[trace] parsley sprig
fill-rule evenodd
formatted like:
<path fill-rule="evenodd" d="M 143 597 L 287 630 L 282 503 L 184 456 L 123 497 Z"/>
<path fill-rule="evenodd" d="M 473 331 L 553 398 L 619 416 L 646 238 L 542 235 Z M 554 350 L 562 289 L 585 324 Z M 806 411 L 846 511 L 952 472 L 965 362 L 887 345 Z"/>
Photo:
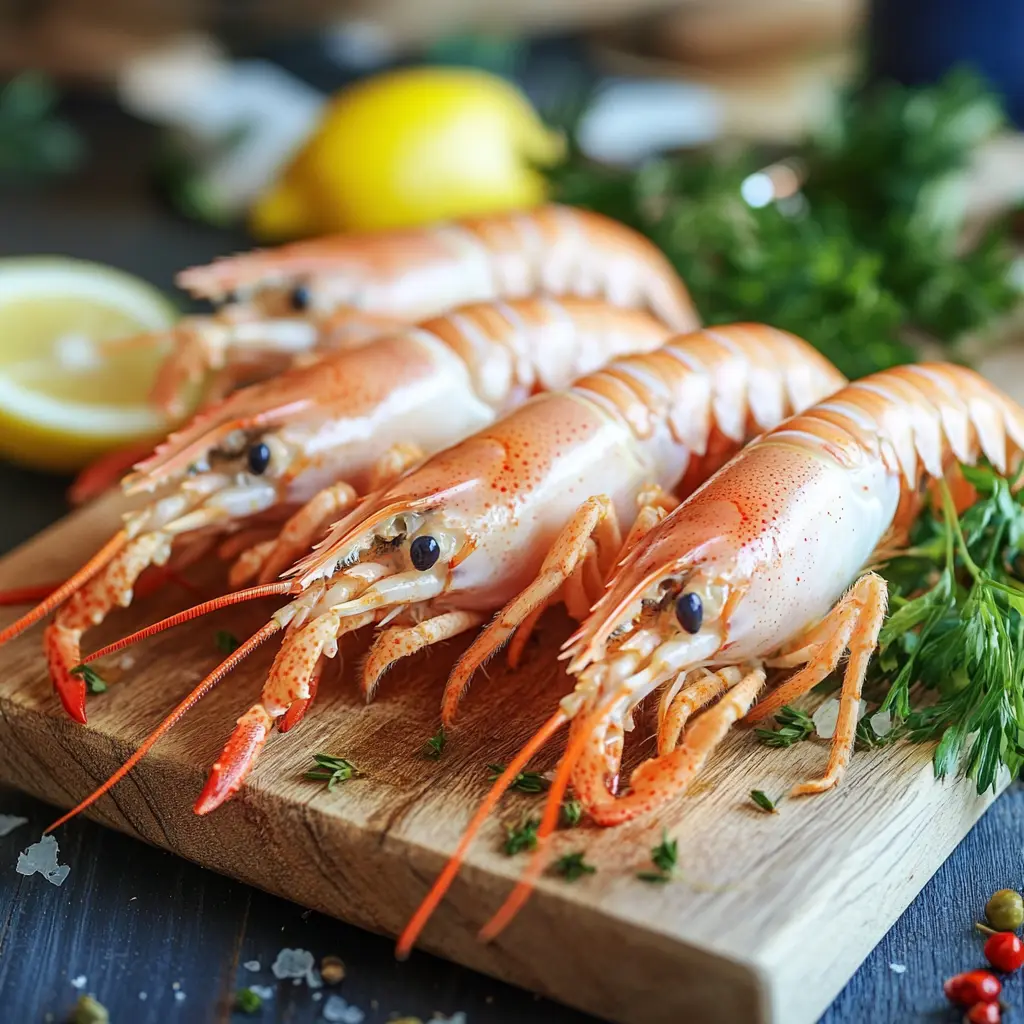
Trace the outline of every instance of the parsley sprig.
<path fill-rule="evenodd" d="M 88 692 L 92 694 L 98 694 L 108 691 L 109 685 L 90 665 L 82 663 L 71 669 L 71 674 L 81 676 L 85 682 Z"/>
<path fill-rule="evenodd" d="M 551 866 L 551 871 L 569 881 L 574 881 L 588 874 L 596 873 L 596 867 L 586 862 L 582 850 L 565 854 L 556 860 Z"/>
<path fill-rule="evenodd" d="M 664 883 L 670 881 L 677 865 L 678 857 L 678 840 L 668 838 L 667 830 L 663 830 L 661 843 L 651 849 L 651 860 L 657 870 L 637 873 L 637 878 L 650 883 Z"/>
<path fill-rule="evenodd" d="M 531 817 L 525 819 L 517 826 L 505 825 L 506 838 L 502 848 L 507 856 L 514 856 L 525 851 L 531 851 L 536 848 L 538 840 L 537 831 L 540 824 L 540 819 Z"/>
<path fill-rule="evenodd" d="M 993 324 L 1019 304 L 1022 296 L 1011 280 L 1012 253 L 1006 224 L 999 224 L 968 252 L 957 251 L 965 216 L 949 186 L 968 165 L 977 147 L 998 130 L 1001 118 L 998 100 L 977 77 L 956 71 L 934 86 L 908 89 L 893 83 L 851 90 L 820 133 L 806 139 L 785 157 L 791 166 L 802 167 L 803 184 L 786 200 L 751 207 L 742 190 L 772 159 L 751 147 L 737 154 L 689 152 L 650 160 L 632 170 L 595 165 L 573 145 L 569 159 L 550 174 L 557 199 L 614 217 L 637 229 L 658 245 L 683 277 L 706 324 L 754 320 L 792 331 L 811 342 L 851 378 L 915 359 L 911 337 L 924 333 L 947 345 L 951 358 L 959 354 L 957 343 Z"/>
<path fill-rule="evenodd" d="M 979 794 L 994 786 L 1002 766 L 1015 776 L 1024 762 L 1024 587 L 1021 582 L 1021 561 L 1024 550 L 1024 496 L 1014 493 L 1014 483 L 984 465 L 961 468 L 965 479 L 978 491 L 978 500 L 958 517 L 949 488 L 940 485 L 939 509 L 926 511 L 918 520 L 910 549 L 881 566 L 890 586 L 890 615 L 880 635 L 879 654 L 872 666 L 872 682 L 884 691 L 882 709 L 890 711 L 903 734 L 913 741 L 938 740 L 933 766 L 939 778 L 955 772 L 974 780 Z"/>
<path fill-rule="evenodd" d="M 424 744 L 423 755 L 428 759 L 435 760 L 439 760 L 445 748 L 447 741 L 447 737 L 443 725 L 437 733 L 428 739 Z"/>

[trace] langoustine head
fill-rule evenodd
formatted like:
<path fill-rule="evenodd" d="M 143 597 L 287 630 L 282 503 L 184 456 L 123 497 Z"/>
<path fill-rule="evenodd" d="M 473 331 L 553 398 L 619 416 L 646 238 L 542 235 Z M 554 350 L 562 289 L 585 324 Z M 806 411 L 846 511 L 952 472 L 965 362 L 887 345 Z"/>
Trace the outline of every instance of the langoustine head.
<path fill-rule="evenodd" d="M 153 501 L 125 515 L 124 525 L 99 552 L 41 603 L 0 632 L 0 644 L 12 639 L 56 609 L 57 619 L 47 630 L 44 643 L 53 682 L 67 711 L 78 721 L 85 722 L 85 682 L 71 670 L 80 663 L 80 640 L 86 629 L 101 622 L 112 607 L 130 605 L 138 578 L 150 567 L 166 565 L 175 545 L 182 565 L 206 552 L 217 536 L 290 500 L 306 466 L 302 440 L 303 425 L 313 428 L 322 415 L 310 387 L 311 375 L 307 372 L 238 392 L 167 439 L 123 481 L 126 493 L 155 492 Z"/>

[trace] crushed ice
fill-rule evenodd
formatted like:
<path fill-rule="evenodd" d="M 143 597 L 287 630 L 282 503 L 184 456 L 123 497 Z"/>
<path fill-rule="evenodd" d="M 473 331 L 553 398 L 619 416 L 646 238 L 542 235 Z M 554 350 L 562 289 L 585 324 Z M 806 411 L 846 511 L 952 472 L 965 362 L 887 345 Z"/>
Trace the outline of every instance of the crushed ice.
<path fill-rule="evenodd" d="M 83 974 L 71 979 L 70 984 L 76 989 L 80 990 L 84 989 L 87 983 L 87 977 Z"/>
<path fill-rule="evenodd" d="M 28 818 L 12 815 L 0 814 L 0 837 L 6 836 L 22 825 L 28 822 Z"/>
<path fill-rule="evenodd" d="M 257 960 L 251 960 L 243 963 L 244 969 L 251 972 L 259 972 L 261 969 L 261 963 Z"/>
<path fill-rule="evenodd" d="M 28 877 L 36 873 L 42 874 L 48 881 L 57 886 L 62 885 L 70 872 L 70 865 L 58 865 L 57 858 L 59 848 L 56 839 L 51 835 L 46 835 L 38 842 L 31 845 L 19 855 L 16 867 L 17 872 Z"/>
<path fill-rule="evenodd" d="M 345 999 L 338 995 L 332 994 L 325 1001 L 321 1010 L 323 1019 L 334 1024 L 361 1024 L 365 1017 L 364 1012 L 358 1007 L 348 1003 Z"/>
<path fill-rule="evenodd" d="M 252 985 L 248 987 L 255 995 L 264 1000 L 269 1000 L 275 995 L 275 989 L 271 986 Z"/>
<path fill-rule="evenodd" d="M 890 963 L 889 967 L 892 972 L 898 974 L 904 974 L 907 970 L 907 966 L 903 964 L 895 963 Z"/>
<path fill-rule="evenodd" d="M 891 731 L 893 726 L 891 713 L 888 710 L 884 711 L 880 711 L 871 716 L 869 723 L 875 735 L 881 738 L 885 736 Z"/>
<path fill-rule="evenodd" d="M 835 731 L 841 702 L 836 698 L 829 698 L 819 706 L 811 716 L 815 726 L 816 734 L 823 739 L 831 739 Z M 857 718 L 859 722 L 867 710 L 866 701 L 860 700 Z"/>

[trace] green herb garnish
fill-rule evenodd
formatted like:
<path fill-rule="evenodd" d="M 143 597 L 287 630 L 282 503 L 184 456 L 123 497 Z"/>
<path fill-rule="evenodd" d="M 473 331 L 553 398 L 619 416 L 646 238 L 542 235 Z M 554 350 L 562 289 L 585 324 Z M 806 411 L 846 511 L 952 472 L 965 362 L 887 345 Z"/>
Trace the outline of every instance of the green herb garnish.
<path fill-rule="evenodd" d="M 958 517 L 948 487 L 940 485 L 941 502 L 938 511 L 926 510 L 916 523 L 910 548 L 881 566 L 890 588 L 890 614 L 880 633 L 879 652 L 870 669 L 869 684 L 884 689 L 883 710 L 889 710 L 910 741 L 938 740 L 933 767 L 938 778 L 956 772 L 973 780 L 979 793 L 995 787 L 1002 766 L 1016 777 L 1024 761 L 1024 589 L 1020 577 L 1024 538 L 1024 495 L 1012 493 L 1014 484 L 985 465 L 961 468 L 966 479 L 978 491 L 978 500 Z"/>
<path fill-rule="evenodd" d="M 528 793 L 537 793 L 542 792 L 550 785 L 541 773 L 528 771 L 519 773 L 509 787 Z M 506 769 L 506 765 L 498 763 L 492 763 L 487 766 L 490 773 L 489 782 L 495 782 Z"/>
<path fill-rule="evenodd" d="M 687 153 L 650 160 L 635 169 L 610 168 L 590 162 L 573 143 L 569 159 L 550 174 L 557 200 L 607 214 L 637 229 L 659 246 L 683 278 L 706 325 L 752 320 L 788 330 L 810 341 L 851 378 L 914 360 L 917 351 L 908 339 L 923 332 L 944 344 L 955 359 L 959 340 L 988 326 L 1018 305 L 1022 296 L 1009 277 L 1013 256 L 1005 225 L 998 225 L 969 251 L 958 251 L 965 213 L 952 199 L 950 184 L 967 168 L 978 146 L 996 133 L 1002 121 L 998 101 L 979 78 L 955 72 L 935 86 L 908 89 L 894 83 L 851 89 L 818 135 L 806 139 L 785 157 L 798 191 L 760 206 L 751 185 L 769 185 L 768 157 L 751 146 L 737 155 Z"/>
<path fill-rule="evenodd" d="M 587 874 L 592 874 L 596 872 L 596 867 L 584 861 L 584 852 L 572 852 L 564 855 L 556 860 L 551 866 L 552 872 L 561 876 L 570 881 L 574 881 Z"/>
<path fill-rule="evenodd" d="M 89 693 L 94 694 L 99 694 L 108 691 L 108 684 L 89 664 L 81 664 L 71 669 L 71 674 L 81 676 L 84 680 Z"/>
<path fill-rule="evenodd" d="M 436 760 L 440 759 L 446 745 L 447 739 L 443 725 L 436 734 L 428 739 L 424 746 L 424 756 L 429 759 Z"/>
<path fill-rule="evenodd" d="M 218 630 L 215 635 L 215 643 L 219 651 L 225 654 L 229 655 L 239 648 L 241 642 L 231 633 L 224 630 Z"/>
<path fill-rule="evenodd" d="M 761 743 L 770 747 L 787 748 L 798 742 L 803 741 L 813 734 L 815 727 L 811 716 L 805 712 L 786 704 L 774 717 L 779 728 L 775 730 L 761 728 L 755 729 L 755 734 Z"/>
<path fill-rule="evenodd" d="M 261 1010 L 263 1003 L 262 998 L 250 988 L 244 988 L 236 991 L 235 1005 L 235 1009 L 240 1012 L 248 1014 L 253 1014 L 257 1013 Z"/>
<path fill-rule="evenodd" d="M 360 771 L 347 759 L 319 753 L 312 757 L 318 767 L 304 772 L 304 778 L 316 781 L 327 781 L 327 791 L 333 791 L 335 786 L 339 783 L 361 775 Z"/>
<path fill-rule="evenodd" d="M 759 808 L 767 812 L 772 813 L 776 813 L 776 802 L 767 796 L 763 791 L 755 789 L 750 792 L 750 798 Z"/>
<path fill-rule="evenodd" d="M 526 818 L 517 828 L 505 824 L 506 837 L 503 847 L 504 852 L 509 856 L 513 856 L 525 851 L 530 851 L 536 848 L 537 842 L 537 830 L 540 824 L 540 820 L 536 818 Z"/>
<path fill-rule="evenodd" d="M 637 878 L 644 881 L 654 883 L 664 883 L 670 880 L 675 870 L 678 859 L 678 841 L 674 839 L 669 840 L 667 831 L 663 830 L 661 843 L 651 849 L 651 859 L 658 871 L 637 872 Z"/>
<path fill-rule="evenodd" d="M 567 827 L 576 827 L 581 821 L 583 812 L 582 805 L 579 800 L 565 800 L 561 807 L 562 818 Z"/>

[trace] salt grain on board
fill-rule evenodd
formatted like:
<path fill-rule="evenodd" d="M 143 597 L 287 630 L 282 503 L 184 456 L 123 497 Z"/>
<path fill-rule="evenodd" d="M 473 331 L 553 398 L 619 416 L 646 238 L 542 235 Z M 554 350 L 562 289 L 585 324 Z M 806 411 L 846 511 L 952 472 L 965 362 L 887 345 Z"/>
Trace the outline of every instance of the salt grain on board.
<path fill-rule="evenodd" d="M 12 815 L 0 814 L 0 837 L 6 836 L 22 825 L 28 822 L 28 818 Z"/>
<path fill-rule="evenodd" d="M 322 1016 L 324 1020 L 335 1024 L 361 1024 L 365 1017 L 364 1011 L 355 1006 L 350 1004 L 340 996 L 335 994 L 328 997 L 322 1008 Z"/>
<path fill-rule="evenodd" d="M 306 977 L 315 965 L 315 958 L 311 952 L 300 949 L 283 948 L 279 952 L 275 961 L 271 968 L 272 973 L 279 979 L 293 978 L 300 981 Z"/>
<path fill-rule="evenodd" d="M 823 739 L 831 739 L 835 731 L 841 702 L 836 698 L 828 698 L 811 716 L 815 726 L 816 734 Z M 859 721 L 867 711 L 867 703 L 862 700 L 859 704 L 857 719 Z"/>
<path fill-rule="evenodd" d="M 906 965 L 902 964 L 894 963 L 890 963 L 889 967 L 892 972 L 897 974 L 901 974 L 905 973 L 907 969 Z"/>
<path fill-rule="evenodd" d="M 56 860 L 59 849 L 56 839 L 51 835 L 46 835 L 38 842 L 30 846 L 19 855 L 16 867 L 17 872 L 28 877 L 36 873 L 42 874 L 46 880 L 57 886 L 62 885 L 70 872 L 69 865 L 59 865 Z"/>

